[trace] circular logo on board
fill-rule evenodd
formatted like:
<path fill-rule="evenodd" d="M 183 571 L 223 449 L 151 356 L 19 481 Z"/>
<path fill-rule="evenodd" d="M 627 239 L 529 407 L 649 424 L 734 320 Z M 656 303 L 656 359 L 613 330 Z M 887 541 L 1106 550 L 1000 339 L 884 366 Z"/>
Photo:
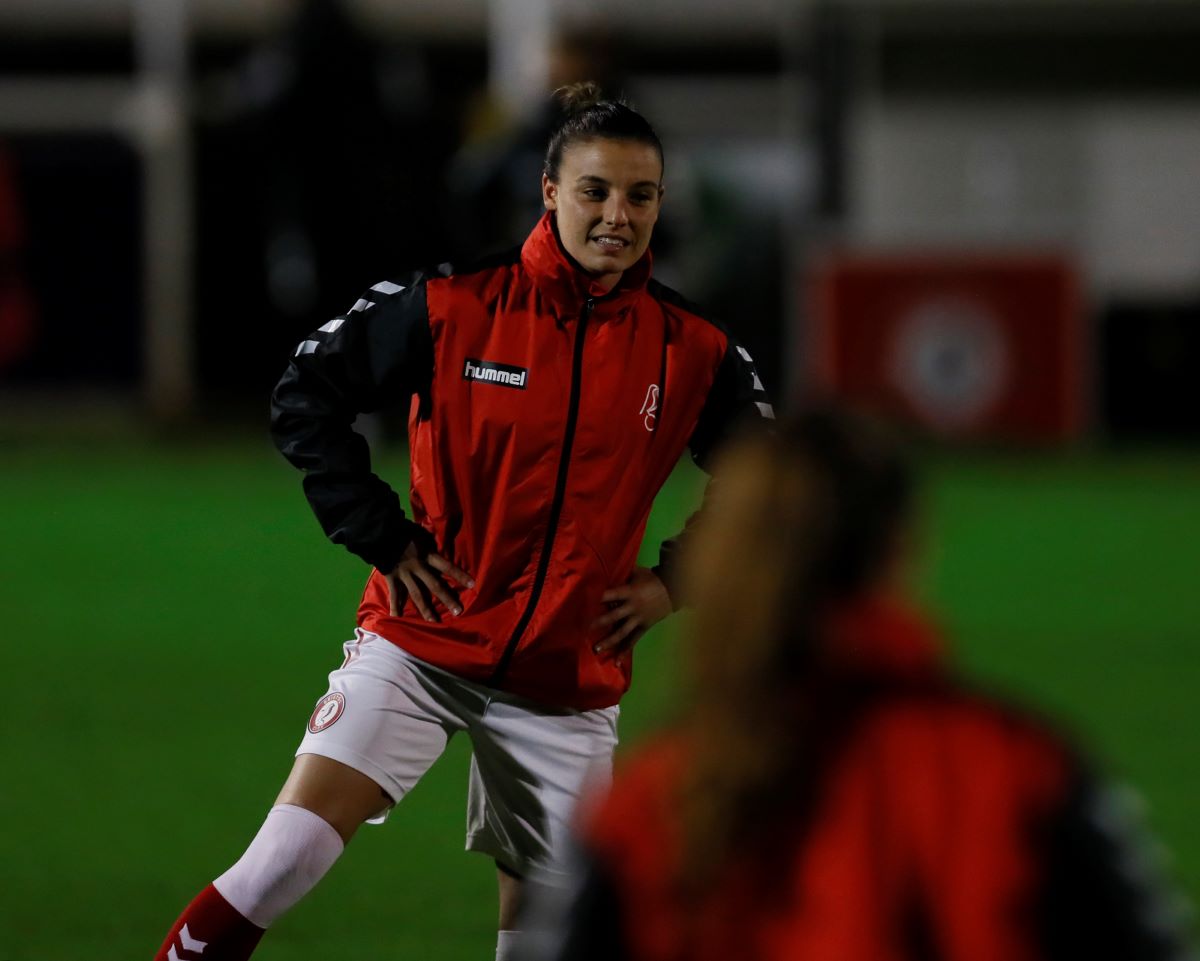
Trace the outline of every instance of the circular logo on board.
<path fill-rule="evenodd" d="M 921 415 L 936 427 L 953 430 L 971 426 L 987 413 L 1002 395 L 1009 375 L 1009 352 L 1003 328 L 985 306 L 966 300 L 945 299 L 922 302 L 901 321 L 892 346 L 891 370 L 893 381 Z"/>
<path fill-rule="evenodd" d="M 336 722 L 343 713 L 345 706 L 345 696 L 339 692 L 334 692 L 326 695 L 318 702 L 308 724 L 309 731 L 314 734 L 320 733 Z"/>

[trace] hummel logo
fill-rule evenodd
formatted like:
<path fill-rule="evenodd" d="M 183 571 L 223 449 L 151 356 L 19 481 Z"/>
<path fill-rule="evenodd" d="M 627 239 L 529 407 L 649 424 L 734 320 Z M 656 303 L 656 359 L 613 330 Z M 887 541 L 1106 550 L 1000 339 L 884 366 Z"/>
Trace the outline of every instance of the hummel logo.
<path fill-rule="evenodd" d="M 466 358 L 463 374 L 463 379 L 491 383 L 523 390 L 526 388 L 528 369 L 489 361 L 485 361 L 473 358 Z"/>

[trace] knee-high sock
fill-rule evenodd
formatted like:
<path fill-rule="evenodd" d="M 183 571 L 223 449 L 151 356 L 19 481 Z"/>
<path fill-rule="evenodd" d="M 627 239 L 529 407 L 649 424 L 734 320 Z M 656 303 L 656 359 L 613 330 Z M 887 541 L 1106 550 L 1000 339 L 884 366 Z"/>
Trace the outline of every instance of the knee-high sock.
<path fill-rule="evenodd" d="M 243 961 L 248 958 L 267 927 L 311 890 L 341 854 L 344 844 L 334 828 L 317 815 L 294 805 L 278 805 L 272 808 L 256 837 L 238 862 L 209 886 L 181 915 L 154 961 Z"/>
<path fill-rule="evenodd" d="M 238 862 L 212 884 L 234 908 L 258 927 L 267 928 L 314 887 L 342 853 L 345 845 L 336 830 L 319 816 L 301 807 L 286 804 L 273 807 L 257 835 Z"/>

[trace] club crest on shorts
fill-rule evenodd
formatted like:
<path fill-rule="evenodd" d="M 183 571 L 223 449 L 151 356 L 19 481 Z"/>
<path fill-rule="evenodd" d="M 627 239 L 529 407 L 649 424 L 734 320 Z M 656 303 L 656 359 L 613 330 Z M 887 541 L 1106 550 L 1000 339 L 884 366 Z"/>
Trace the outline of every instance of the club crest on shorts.
<path fill-rule="evenodd" d="M 319 700 L 308 723 L 308 730 L 314 734 L 319 734 L 337 721 L 343 713 L 345 706 L 345 696 L 340 692 L 333 692 L 326 695 Z"/>

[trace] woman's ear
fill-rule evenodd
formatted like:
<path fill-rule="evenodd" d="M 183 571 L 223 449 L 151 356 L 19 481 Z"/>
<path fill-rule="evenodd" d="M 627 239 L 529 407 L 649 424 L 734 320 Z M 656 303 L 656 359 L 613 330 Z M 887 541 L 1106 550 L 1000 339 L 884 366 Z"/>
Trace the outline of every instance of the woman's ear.
<path fill-rule="evenodd" d="M 557 195 L 559 186 L 555 181 L 551 180 L 547 174 L 543 173 L 542 178 L 542 189 L 543 203 L 546 210 L 553 211 L 557 209 Z"/>

